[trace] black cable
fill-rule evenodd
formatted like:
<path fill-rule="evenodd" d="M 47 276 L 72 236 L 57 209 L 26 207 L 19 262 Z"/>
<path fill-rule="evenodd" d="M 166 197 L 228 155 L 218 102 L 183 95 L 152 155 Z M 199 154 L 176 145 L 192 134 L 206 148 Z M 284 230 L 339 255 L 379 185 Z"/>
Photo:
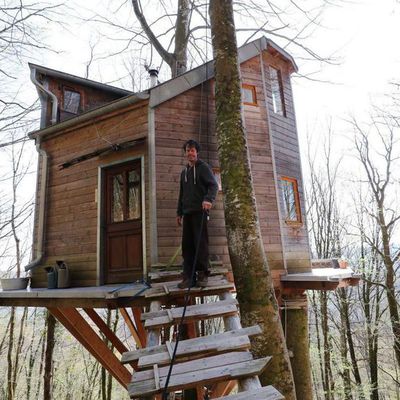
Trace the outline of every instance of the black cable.
<path fill-rule="evenodd" d="M 190 282 L 189 286 L 185 295 L 185 300 L 182 315 L 178 327 L 178 333 L 177 333 L 175 345 L 170 365 L 165 384 L 162 395 L 162 400 L 168 400 L 168 393 L 167 391 L 171 374 L 172 374 L 172 369 L 175 361 L 178 345 L 180 338 L 181 334 L 181 330 L 184 320 L 188 303 L 190 298 L 189 294 L 194 280 L 195 268 L 197 261 L 204 223 L 205 216 L 207 215 L 207 211 L 203 210 L 200 228 L 199 236 L 197 241 L 195 255 L 192 267 L 191 274 Z"/>

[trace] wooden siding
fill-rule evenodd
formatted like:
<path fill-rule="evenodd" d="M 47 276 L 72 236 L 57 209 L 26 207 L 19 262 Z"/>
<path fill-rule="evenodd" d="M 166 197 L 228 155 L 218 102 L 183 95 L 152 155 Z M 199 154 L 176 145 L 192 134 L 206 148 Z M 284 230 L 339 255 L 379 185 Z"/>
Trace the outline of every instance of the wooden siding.
<path fill-rule="evenodd" d="M 275 272 L 284 271 L 286 265 L 288 272 L 296 272 L 310 269 L 309 246 L 305 223 L 295 226 L 289 226 L 279 214 L 279 206 L 278 202 L 282 203 L 280 176 L 292 176 L 298 180 L 303 220 L 305 215 L 300 159 L 288 65 L 284 61 L 264 52 L 263 63 L 259 57 L 255 57 L 241 65 L 242 83 L 256 86 L 257 105 L 243 105 L 251 164 L 251 168 L 262 237 L 269 265 Z M 184 141 L 190 138 L 198 140 L 202 146 L 201 158 L 206 161 L 213 167 L 218 167 L 218 159 L 214 129 L 214 100 L 212 95 L 206 96 L 207 88 L 204 83 L 204 87 L 198 86 L 158 106 L 155 111 L 157 210 L 158 238 L 158 256 L 160 262 L 167 262 L 180 244 L 181 232 L 175 221 L 180 172 L 186 163 L 181 147 Z M 229 263 L 221 193 L 212 212 L 209 226 L 210 234 L 210 255 L 221 260 L 225 263 Z M 277 116 L 273 113 L 268 64 L 280 68 L 283 80 L 286 117 Z M 266 82 L 267 101 L 265 100 L 262 67 Z"/>
<path fill-rule="evenodd" d="M 45 79 L 49 90 L 58 98 L 58 117 L 61 121 L 67 118 L 64 117 L 60 119 L 63 108 L 63 89 L 65 88 L 79 92 L 81 96 L 81 102 L 80 109 L 78 113 L 79 114 L 93 109 L 109 103 L 114 100 L 115 100 L 124 96 L 104 90 L 77 84 L 77 83 L 47 76 Z M 46 118 L 46 126 L 50 125 L 52 106 L 50 100 L 48 100 Z"/>
<path fill-rule="evenodd" d="M 192 138 L 198 141 L 201 145 L 200 158 L 214 168 L 219 166 L 217 155 L 216 139 L 214 135 L 214 103 L 211 95 L 207 96 L 209 84 L 204 82 L 202 89 L 201 85 L 186 92 L 162 104 L 155 109 L 156 177 L 157 224 L 158 246 L 158 258 L 160 262 L 167 262 L 175 253 L 181 242 L 181 228 L 177 226 L 176 219 L 177 200 L 179 191 L 179 180 L 180 174 L 185 165 L 185 160 L 182 146 L 185 141 Z M 222 260 L 225 264 L 229 263 L 228 251 L 224 225 L 224 215 L 221 194 L 218 194 L 216 202 L 210 213 L 209 230 L 209 248 L 211 258 Z"/>
<path fill-rule="evenodd" d="M 292 91 L 288 64 L 280 58 L 265 52 L 263 54 L 263 62 L 264 72 L 266 79 L 266 88 L 268 95 L 268 109 L 274 153 L 274 159 L 277 177 L 278 199 L 282 211 L 284 209 L 283 204 L 281 181 L 281 177 L 285 176 L 297 179 L 299 193 L 302 222 L 299 224 L 289 224 L 285 222 L 285 216 L 281 214 L 284 250 L 286 262 L 286 266 L 289 273 L 304 272 L 309 271 L 311 267 L 310 259 L 308 235 L 306 226 L 305 203 L 301 166 L 300 151 L 296 123 Z M 269 65 L 281 71 L 284 102 L 286 112 L 285 116 L 274 113 L 273 108 L 271 90 L 269 76 Z"/>
<path fill-rule="evenodd" d="M 148 132 L 147 101 L 140 105 L 132 106 L 117 113 L 113 113 L 94 123 L 76 127 L 67 132 L 49 138 L 42 143 L 42 148 L 49 154 L 49 178 L 47 194 L 47 201 L 45 256 L 43 266 L 54 265 L 56 260 L 65 260 L 71 269 L 72 286 L 94 286 L 98 284 L 97 257 L 98 206 L 96 196 L 100 196 L 100 191 L 98 187 L 98 167 L 117 162 L 122 162 L 130 158 L 144 156 L 145 178 L 145 204 L 148 204 L 147 142 L 125 150 L 93 158 L 71 166 L 66 169 L 60 169 L 60 165 L 74 158 L 106 147 L 111 143 L 121 143 L 141 137 L 146 137 Z M 38 267 L 33 273 L 32 282 L 33 287 L 46 286 L 46 278 L 43 268 Z M 149 244 L 148 209 L 146 205 L 146 243 Z M 148 247 L 145 252 L 149 254 Z"/>

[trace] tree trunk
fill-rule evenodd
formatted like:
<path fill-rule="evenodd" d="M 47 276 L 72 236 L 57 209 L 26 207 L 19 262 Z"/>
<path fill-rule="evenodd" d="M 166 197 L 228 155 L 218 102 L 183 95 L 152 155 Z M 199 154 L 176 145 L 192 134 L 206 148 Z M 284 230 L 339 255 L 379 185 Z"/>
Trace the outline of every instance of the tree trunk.
<path fill-rule="evenodd" d="M 243 327 L 259 323 L 265 333 L 254 340 L 252 348 L 256 356 L 273 356 L 272 361 L 260 377 L 262 384 L 273 384 L 288 400 L 296 398 L 293 381 L 292 373 L 271 276 L 264 252 L 257 215 L 246 140 L 241 115 L 241 89 L 232 4 L 232 0 L 212 0 L 210 4 L 210 11 L 213 49 L 215 62 L 216 100 L 216 130 L 224 200 L 225 220 L 230 259 L 234 275 Z"/>
<path fill-rule="evenodd" d="M 47 317 L 47 328 L 46 341 L 45 360 L 43 382 L 44 382 L 43 393 L 43 400 L 52 400 L 52 381 L 53 359 L 53 354 L 55 342 L 55 335 L 56 319 L 52 314 L 48 312 Z"/>
<path fill-rule="evenodd" d="M 13 364 L 12 357 L 14 346 L 14 340 L 15 318 L 15 307 L 11 307 L 11 312 L 9 322 L 9 341 L 7 355 L 7 400 L 14 400 L 14 394 L 13 390 L 14 386 L 13 381 Z"/>
<path fill-rule="evenodd" d="M 287 347 L 291 354 L 290 358 L 294 381 L 297 399 L 306 400 L 313 400 L 312 388 L 311 367 L 309 353 L 307 299 L 305 295 L 294 295 L 291 299 L 285 298 L 285 305 L 283 318 L 285 327 Z M 300 307 L 296 305 L 290 306 L 291 301 L 298 303 L 302 303 Z"/>

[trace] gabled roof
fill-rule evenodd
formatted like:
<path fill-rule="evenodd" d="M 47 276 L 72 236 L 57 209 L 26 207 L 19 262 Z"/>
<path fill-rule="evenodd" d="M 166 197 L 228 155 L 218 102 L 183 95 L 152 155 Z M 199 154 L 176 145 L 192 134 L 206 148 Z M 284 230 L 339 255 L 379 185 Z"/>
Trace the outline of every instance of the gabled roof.
<path fill-rule="evenodd" d="M 88 79 L 77 76 L 71 74 L 56 70 L 46 67 L 31 63 L 28 63 L 30 69 L 47 76 L 64 80 L 84 86 L 94 88 L 111 93 L 117 94 L 123 96 L 125 96 L 134 93 L 131 91 L 109 85 Z"/>
<path fill-rule="evenodd" d="M 99 116 L 99 113 L 105 113 L 110 110 L 114 111 L 118 109 L 150 97 L 149 106 L 153 108 L 170 99 L 214 77 L 214 59 L 204 64 L 185 73 L 142 92 L 135 93 L 65 73 L 33 64 L 29 64 L 30 68 L 51 76 L 76 82 L 80 84 L 114 92 L 125 96 L 124 98 L 113 101 L 110 106 L 106 105 L 84 113 L 68 120 L 37 131 L 31 132 L 29 138 L 35 138 L 39 136 L 45 136 L 61 129 L 73 126 L 73 125 Z M 264 50 L 268 50 L 279 55 L 290 63 L 292 72 L 297 72 L 298 68 L 292 56 L 271 40 L 265 37 L 261 37 L 238 48 L 238 60 L 240 64 L 258 55 Z"/>
<path fill-rule="evenodd" d="M 214 59 L 181 75 L 175 78 L 173 78 L 150 89 L 150 107 L 155 107 L 164 102 L 210 79 L 214 77 Z M 278 54 L 289 62 L 292 67 L 292 71 L 297 72 L 298 68 L 293 58 L 293 57 L 271 40 L 265 37 L 261 37 L 238 48 L 238 60 L 240 64 L 258 55 L 264 50 L 271 50 Z"/>

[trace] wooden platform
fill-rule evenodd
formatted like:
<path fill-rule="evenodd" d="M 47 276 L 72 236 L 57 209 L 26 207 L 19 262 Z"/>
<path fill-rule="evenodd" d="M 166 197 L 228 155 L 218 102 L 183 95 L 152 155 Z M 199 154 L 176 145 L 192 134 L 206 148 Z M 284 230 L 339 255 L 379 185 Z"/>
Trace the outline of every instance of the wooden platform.
<path fill-rule="evenodd" d="M 0 292 L 0 305 L 42 306 L 47 308 L 59 321 L 108 371 L 126 389 L 132 398 L 148 399 L 163 392 L 176 343 L 168 340 L 160 345 L 160 330 L 169 338 L 171 333 L 170 327 L 179 326 L 183 311 L 182 303 L 189 291 L 177 287 L 180 270 L 165 270 L 161 269 L 151 274 L 155 281 L 150 285 L 142 283 L 61 289 L 33 289 L 17 291 Z M 265 399 L 276 400 L 283 398 L 273 387 L 262 388 L 257 376 L 266 368 L 270 357 L 255 360 L 250 352 L 251 345 L 250 337 L 262 333 L 259 326 L 242 328 L 239 321 L 237 302 L 230 292 L 234 290 L 234 285 L 225 278 L 230 271 L 218 264 L 213 268 L 207 288 L 190 288 L 190 305 L 186 307 L 184 323 L 190 338 L 180 341 L 176 349 L 176 356 L 167 391 L 180 391 L 190 388 L 197 388 L 198 400 L 202 399 L 205 386 L 210 387 L 216 396 L 227 395 L 224 399 L 251 400 Z M 107 325 L 95 308 L 115 308 L 119 310 L 138 350 L 128 351 L 127 347 Z M 223 319 L 225 332 L 206 336 L 196 337 L 195 323 L 216 318 Z M 237 380 L 241 381 L 243 386 L 249 388 L 248 392 L 229 396 Z M 113 350 L 103 341 L 105 336 L 113 346 Z"/>

